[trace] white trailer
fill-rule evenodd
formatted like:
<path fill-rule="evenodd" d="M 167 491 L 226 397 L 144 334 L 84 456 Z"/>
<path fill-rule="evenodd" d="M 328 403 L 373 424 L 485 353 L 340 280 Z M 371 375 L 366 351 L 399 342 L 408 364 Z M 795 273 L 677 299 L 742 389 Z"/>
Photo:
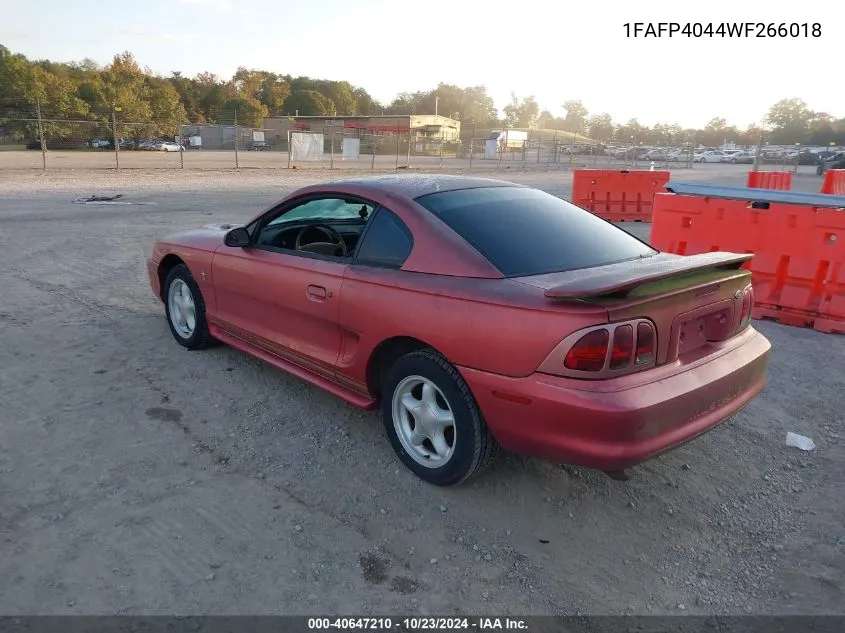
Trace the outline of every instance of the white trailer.
<path fill-rule="evenodd" d="M 499 151 L 521 151 L 526 147 L 528 140 L 528 132 L 516 130 L 494 130 L 488 135 L 487 140 L 496 140 Z"/>

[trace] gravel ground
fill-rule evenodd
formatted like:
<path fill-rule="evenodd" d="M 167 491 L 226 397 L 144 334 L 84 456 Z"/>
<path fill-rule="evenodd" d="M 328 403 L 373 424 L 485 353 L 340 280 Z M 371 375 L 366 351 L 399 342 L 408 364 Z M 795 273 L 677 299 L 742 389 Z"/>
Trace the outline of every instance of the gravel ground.
<path fill-rule="evenodd" d="M 597 473 L 509 455 L 485 476 L 453 490 L 424 485 L 396 462 L 376 414 L 360 412 L 290 376 L 226 347 L 191 354 L 172 341 L 161 306 L 149 291 L 143 259 L 156 236 L 213 221 L 243 221 L 297 186 L 337 175 L 318 171 L 58 171 L 0 171 L 0 603 L 2 614 L 282 614 L 361 613 L 610 614 L 784 614 L 845 613 L 845 527 L 843 523 L 845 338 L 764 322 L 755 325 L 771 339 L 774 353 L 766 391 L 734 419 L 687 446 L 632 470 L 632 479 L 619 483 Z M 501 176 L 566 196 L 572 180 L 568 173 L 512 170 Z M 733 166 L 705 165 L 676 173 L 677 179 L 740 185 L 746 172 Z M 72 204 L 73 197 L 120 192 L 139 206 L 87 206 Z M 783 445 L 787 430 L 809 435 L 818 447 L 807 453 Z M 801 174 L 794 188 L 817 192 L 821 178 Z M 625 227 L 647 238 L 648 224 Z"/>

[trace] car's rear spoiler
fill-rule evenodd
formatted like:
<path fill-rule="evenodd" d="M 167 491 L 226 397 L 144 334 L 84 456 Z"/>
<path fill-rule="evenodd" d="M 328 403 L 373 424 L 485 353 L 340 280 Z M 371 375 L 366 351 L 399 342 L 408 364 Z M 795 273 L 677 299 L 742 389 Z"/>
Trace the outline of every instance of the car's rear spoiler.
<path fill-rule="evenodd" d="M 742 254 L 723 252 L 711 252 L 689 256 L 683 256 L 666 253 L 661 253 L 648 258 L 579 271 L 567 274 L 568 279 L 545 290 L 544 295 L 550 299 L 583 299 L 624 293 L 644 284 L 707 270 L 722 269 L 738 269 L 753 258 L 753 254 Z"/>

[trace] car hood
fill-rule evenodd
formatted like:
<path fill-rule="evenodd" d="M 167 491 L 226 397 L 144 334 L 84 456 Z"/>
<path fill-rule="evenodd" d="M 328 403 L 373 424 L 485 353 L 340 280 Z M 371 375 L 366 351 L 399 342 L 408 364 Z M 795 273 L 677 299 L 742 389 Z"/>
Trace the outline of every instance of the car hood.
<path fill-rule="evenodd" d="M 217 223 L 213 224 L 209 224 L 199 228 L 190 229 L 170 234 L 160 240 L 161 244 L 213 251 L 223 243 L 223 239 L 226 233 L 230 230 L 243 225 L 240 223 Z"/>

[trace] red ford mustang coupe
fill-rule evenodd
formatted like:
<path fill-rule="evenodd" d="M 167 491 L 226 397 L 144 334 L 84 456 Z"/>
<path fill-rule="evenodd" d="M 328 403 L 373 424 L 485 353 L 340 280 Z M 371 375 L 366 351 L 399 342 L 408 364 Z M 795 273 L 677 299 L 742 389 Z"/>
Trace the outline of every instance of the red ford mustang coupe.
<path fill-rule="evenodd" d="M 700 435 L 737 412 L 763 388 L 771 344 L 749 324 L 753 295 L 749 272 L 741 267 L 751 255 L 712 253 L 686 257 L 659 252 L 619 228 L 563 200 L 533 188 L 493 180 L 448 176 L 397 175 L 344 180 L 302 188 L 242 226 L 216 225 L 172 235 L 156 243 L 148 265 L 152 290 L 163 301 L 172 335 L 186 349 L 200 349 L 218 340 L 262 359 L 364 409 L 381 407 L 387 436 L 402 462 L 423 480 L 440 485 L 457 484 L 487 467 L 501 449 L 611 472 L 621 471 Z"/>

